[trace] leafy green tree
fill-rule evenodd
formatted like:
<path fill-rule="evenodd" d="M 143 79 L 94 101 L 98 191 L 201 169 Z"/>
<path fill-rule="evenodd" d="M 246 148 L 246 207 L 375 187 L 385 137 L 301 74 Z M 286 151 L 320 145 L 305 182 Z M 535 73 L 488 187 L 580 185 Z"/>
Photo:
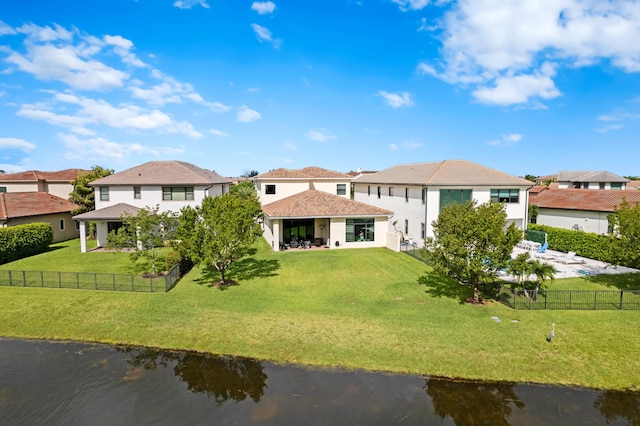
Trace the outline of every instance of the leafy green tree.
<path fill-rule="evenodd" d="M 230 193 L 231 193 L 243 199 L 249 199 L 257 194 L 254 183 L 251 181 L 243 181 L 230 187 Z"/>
<path fill-rule="evenodd" d="M 551 280 L 555 279 L 555 275 L 557 272 L 556 268 L 552 265 L 544 262 L 540 262 L 537 258 L 530 261 L 530 267 L 529 271 L 531 275 L 535 275 L 536 278 L 535 281 L 536 286 L 533 292 L 533 300 L 537 300 L 537 295 L 540 288 L 546 280 Z"/>
<path fill-rule="evenodd" d="M 528 208 L 528 212 L 529 222 L 531 223 L 535 223 L 536 219 L 539 214 L 539 206 L 532 204 L 529 203 Z"/>
<path fill-rule="evenodd" d="M 522 252 L 517 255 L 516 258 L 509 260 L 507 268 L 507 272 L 512 275 L 516 276 L 516 283 L 518 286 L 522 285 L 526 298 L 528 294 L 526 287 L 526 281 L 531 273 L 532 269 L 531 260 L 529 252 Z"/>
<path fill-rule="evenodd" d="M 253 170 L 248 171 L 244 171 L 242 175 L 240 176 L 243 177 L 248 178 L 253 177 L 258 175 L 259 173 L 258 171 L 251 169 Z"/>
<path fill-rule="evenodd" d="M 181 210 L 180 223 L 177 230 L 176 239 L 180 242 L 175 246 L 183 257 L 191 259 L 194 264 L 202 263 L 208 269 L 216 270 L 220 276 L 220 285 L 227 285 L 231 282 L 227 279 L 226 272 L 232 263 L 247 254 L 251 246 L 262 233 L 259 221 L 262 217 L 260 204 L 256 196 L 243 198 L 232 193 L 228 193 L 221 196 L 213 197 L 207 197 L 203 200 L 202 205 L 195 208 L 188 206 Z"/>
<path fill-rule="evenodd" d="M 521 238 L 522 232 L 512 223 L 507 226 L 505 205 L 491 202 L 478 205 L 473 201 L 471 202 L 451 204 L 443 208 L 437 220 L 433 222 L 434 236 L 425 240 L 425 247 L 421 253 L 430 260 L 436 271 L 450 276 L 473 287 L 474 291 L 473 302 L 479 303 L 479 286 L 492 280 L 497 274 L 498 270 L 507 266 L 514 246 Z"/>
<path fill-rule="evenodd" d="M 611 249 L 608 252 L 608 257 L 607 261 L 612 264 L 620 265 L 621 264 L 636 267 L 640 267 L 640 203 L 631 204 L 624 198 L 623 202 L 615 208 L 615 213 L 609 216 L 609 221 L 610 227 L 614 230 Z"/>
<path fill-rule="evenodd" d="M 69 196 L 68 200 L 78 206 L 77 208 L 72 211 L 73 216 L 95 210 L 95 195 L 94 188 L 88 185 L 89 183 L 112 174 L 115 170 L 106 169 L 96 165 L 92 167 L 91 171 L 89 172 L 79 174 L 77 178 L 71 182 L 73 186 L 73 189 Z"/>
<path fill-rule="evenodd" d="M 138 211 L 136 215 L 126 214 L 122 215 L 123 226 L 109 234 L 106 247 L 115 249 L 130 248 L 134 249 L 130 256 L 131 262 L 144 272 L 149 272 L 153 275 L 157 274 L 157 265 L 158 261 L 156 248 L 163 247 L 171 238 L 178 223 L 178 219 L 173 212 L 165 212 L 159 213 L 159 205 L 153 208 L 147 207 Z"/>
<path fill-rule="evenodd" d="M 537 178 L 537 176 L 529 174 L 525 174 L 523 178 L 532 182 L 536 182 Z"/>

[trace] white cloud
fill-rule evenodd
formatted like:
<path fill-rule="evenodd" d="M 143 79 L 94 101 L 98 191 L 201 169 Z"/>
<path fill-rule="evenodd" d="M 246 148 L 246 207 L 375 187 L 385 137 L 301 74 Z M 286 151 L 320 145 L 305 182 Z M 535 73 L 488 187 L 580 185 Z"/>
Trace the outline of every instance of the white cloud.
<path fill-rule="evenodd" d="M 640 72 L 640 44 L 628 41 L 640 39 L 640 10 L 636 1 L 626 0 L 603 2 L 584 0 L 564 0 L 548 3 L 526 0 L 499 1 L 495 0 L 460 0 L 451 5 L 440 22 L 442 47 L 440 60 L 434 63 L 419 65 L 418 70 L 453 84 L 472 85 L 474 97 L 479 101 L 499 105 L 521 104 L 561 96 L 553 80 L 556 71 L 550 73 L 549 68 L 592 66 L 604 61 L 626 72 Z M 403 0 L 396 0 L 399 5 L 412 8 L 424 2 L 413 3 Z"/>
<path fill-rule="evenodd" d="M 156 156 L 163 155 L 175 155 L 184 153 L 184 148 L 164 147 L 150 147 L 135 143 L 126 144 L 115 142 L 103 137 L 98 137 L 86 139 L 82 139 L 74 135 L 59 133 L 58 138 L 62 141 L 64 146 L 69 150 L 64 156 L 69 160 L 75 160 L 84 159 L 91 157 L 117 159 L 122 159 L 128 156 L 133 155 L 147 154 Z"/>
<path fill-rule="evenodd" d="M 612 124 L 606 125 L 596 129 L 596 132 L 602 133 L 606 133 L 606 132 L 619 130 L 623 128 L 622 124 L 616 123 L 618 124 Z"/>
<path fill-rule="evenodd" d="M 597 117 L 597 121 L 608 123 L 596 129 L 596 132 L 605 133 L 611 131 L 621 130 L 624 126 L 622 123 L 626 121 L 631 121 L 640 120 L 640 114 L 626 111 L 622 109 L 617 112 L 608 114 L 604 114 Z M 634 98 L 626 102 L 633 105 L 636 101 Z"/>
<path fill-rule="evenodd" d="M 269 14 L 273 13 L 276 7 L 276 6 L 273 2 L 269 1 L 257 1 L 252 3 L 251 8 L 251 9 L 255 11 L 261 15 Z"/>
<path fill-rule="evenodd" d="M 324 142 L 329 140 L 333 140 L 337 139 L 337 137 L 329 132 L 328 132 L 323 129 L 318 129 L 314 130 L 311 130 L 306 133 L 307 138 L 314 141 L 320 142 Z"/>
<path fill-rule="evenodd" d="M 0 19 L 0 36 L 17 34 L 16 33 L 16 31 L 11 27 L 2 21 Z"/>
<path fill-rule="evenodd" d="M 284 143 L 284 148 L 288 150 L 295 151 L 298 149 L 295 143 L 296 142 L 294 142 L 290 140 L 286 140 Z"/>
<path fill-rule="evenodd" d="M 412 10 L 421 10 L 429 4 L 429 0 L 392 0 L 392 2 L 398 4 L 401 10 L 405 11 Z"/>
<path fill-rule="evenodd" d="M 120 36 L 111 36 L 107 35 L 103 38 L 106 44 L 114 46 L 114 51 L 121 59 L 124 63 L 138 67 L 146 67 L 146 64 L 142 61 L 134 54 L 130 51 L 133 47 L 133 42 Z"/>
<path fill-rule="evenodd" d="M 251 23 L 251 27 L 254 31 L 258 39 L 261 43 L 265 41 L 273 44 L 274 48 L 278 49 L 282 43 L 282 40 L 278 38 L 274 39 L 270 30 L 265 27 L 255 23 Z"/>
<path fill-rule="evenodd" d="M 173 6 L 182 9 L 190 9 L 195 6 L 199 5 L 206 9 L 210 8 L 210 6 L 206 1 L 202 0 L 176 0 L 173 4 Z"/>
<path fill-rule="evenodd" d="M 255 121 L 261 119 L 261 114 L 256 111 L 251 109 L 245 105 L 238 108 L 237 117 L 237 121 L 243 123 L 247 123 Z"/>
<path fill-rule="evenodd" d="M 399 149 L 399 146 L 396 144 L 390 144 L 389 147 L 390 150 L 395 151 Z"/>
<path fill-rule="evenodd" d="M 211 129 L 207 132 L 216 136 L 223 137 L 228 137 L 229 135 L 228 133 L 221 131 L 217 129 Z"/>
<path fill-rule="evenodd" d="M 397 108 L 404 107 L 412 106 L 414 104 L 410 94 L 407 92 L 392 93 L 380 90 L 377 94 L 383 97 L 388 105 L 395 109 Z"/>
<path fill-rule="evenodd" d="M 55 24 L 53 29 L 49 26 L 41 27 L 34 24 L 25 24 L 17 29 L 18 32 L 26 35 L 31 42 L 46 42 L 63 40 L 64 41 L 71 41 L 73 38 L 73 32 L 67 30 L 59 25 Z"/>
<path fill-rule="evenodd" d="M 17 149 L 21 150 L 25 152 L 29 152 L 35 149 L 36 145 L 32 143 L 26 141 L 22 139 L 14 138 L 8 138 L 0 137 L 0 148 L 5 149 Z"/>
<path fill-rule="evenodd" d="M 513 146 L 523 139 L 523 135 L 516 133 L 511 133 L 509 134 L 503 134 L 500 139 L 492 140 L 488 141 L 486 145 L 493 146 L 505 146 L 509 147 Z"/>

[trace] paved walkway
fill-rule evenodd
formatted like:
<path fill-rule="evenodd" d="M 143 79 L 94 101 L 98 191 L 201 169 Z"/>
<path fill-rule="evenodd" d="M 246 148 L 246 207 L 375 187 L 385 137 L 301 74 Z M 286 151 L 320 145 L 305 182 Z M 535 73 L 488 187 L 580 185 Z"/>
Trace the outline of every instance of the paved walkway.
<path fill-rule="evenodd" d="M 545 263 L 550 264 L 555 267 L 558 272 L 555 275 L 555 279 L 605 274 L 615 274 L 638 273 L 640 270 L 622 266 L 611 266 L 604 262 L 577 256 L 574 259 L 582 263 L 572 263 L 564 264 L 558 260 L 567 255 L 565 253 L 548 249 L 544 255 L 530 251 L 531 257 Z M 527 251 L 526 249 L 514 248 L 512 256 L 514 258 L 519 254 Z M 516 278 L 509 275 L 501 275 L 500 278 L 509 281 L 515 282 Z"/>

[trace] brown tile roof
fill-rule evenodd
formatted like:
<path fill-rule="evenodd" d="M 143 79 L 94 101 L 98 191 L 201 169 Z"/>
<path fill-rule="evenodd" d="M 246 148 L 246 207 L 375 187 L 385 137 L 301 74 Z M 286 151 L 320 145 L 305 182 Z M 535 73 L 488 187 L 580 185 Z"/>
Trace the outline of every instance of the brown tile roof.
<path fill-rule="evenodd" d="M 291 169 L 281 168 L 273 170 L 257 175 L 255 179 L 266 179 L 264 178 L 273 179 L 310 179 L 333 178 L 338 178 L 351 179 L 348 174 L 313 166 L 300 169 Z"/>
<path fill-rule="evenodd" d="M 536 185 L 529 189 L 529 194 L 535 196 L 539 194 L 539 193 L 548 189 L 549 189 L 549 187 L 545 185 Z"/>
<path fill-rule="evenodd" d="M 178 161 L 151 161 L 91 182 L 90 185 L 95 186 L 120 185 L 201 185 L 227 183 L 232 182 L 212 171 L 201 168 L 189 163 Z"/>
<path fill-rule="evenodd" d="M 630 189 L 640 189 L 640 180 L 632 180 L 627 183 L 627 188 Z"/>
<path fill-rule="evenodd" d="M 613 212 L 615 207 L 621 203 L 624 198 L 632 204 L 640 201 L 640 191 L 634 190 L 599 190 L 577 189 L 555 189 L 551 188 L 530 198 L 529 203 L 544 208 L 576 210 Z"/>
<path fill-rule="evenodd" d="M 486 185 L 519 186 L 526 187 L 533 186 L 533 182 L 513 176 L 503 172 L 465 160 L 445 160 L 440 162 L 422 163 L 399 165 L 386 169 L 374 174 L 360 176 L 354 179 L 354 183 L 422 185 L 452 186 L 467 185 Z"/>
<path fill-rule="evenodd" d="M 72 168 L 58 171 L 48 172 L 44 172 L 35 170 L 6 174 L 0 174 L 0 182 L 36 182 L 42 180 L 53 182 L 70 182 L 76 179 L 79 174 L 82 173 L 90 172 L 90 170 Z"/>
<path fill-rule="evenodd" d="M 35 216 L 60 213 L 70 212 L 78 206 L 62 198 L 43 192 L 11 192 L 9 193 L 0 193 L 0 219 L 4 220 L 12 218 Z"/>
<path fill-rule="evenodd" d="M 264 205 L 262 207 L 264 214 L 269 217 L 274 218 L 330 217 L 363 216 L 391 216 L 393 212 L 366 204 L 347 199 L 336 195 L 321 191 L 315 190 L 308 190 L 272 203 Z"/>
<path fill-rule="evenodd" d="M 124 203 L 119 203 L 114 205 L 80 214 L 73 217 L 74 220 L 83 220 L 87 221 L 96 220 L 119 220 L 123 214 L 127 214 L 135 216 L 140 209 L 140 208 Z"/>

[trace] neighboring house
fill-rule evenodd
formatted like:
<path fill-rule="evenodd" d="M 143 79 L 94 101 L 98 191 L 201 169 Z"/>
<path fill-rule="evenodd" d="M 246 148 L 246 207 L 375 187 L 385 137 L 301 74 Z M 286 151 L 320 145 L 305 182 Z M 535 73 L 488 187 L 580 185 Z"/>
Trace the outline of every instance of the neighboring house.
<path fill-rule="evenodd" d="M 28 224 L 35 222 L 45 222 L 51 225 L 53 232 L 53 243 L 76 238 L 80 235 L 77 222 L 72 219 L 71 213 L 77 206 L 63 198 L 43 192 L 9 192 L 0 194 L 0 227 L 4 227 Z"/>
<path fill-rule="evenodd" d="M 64 199 L 68 199 L 69 195 L 73 190 L 73 185 L 70 183 L 75 180 L 79 174 L 89 172 L 88 170 L 76 169 L 68 169 L 54 172 L 29 171 L 6 174 L 0 174 L 0 193 L 7 192 L 39 192 L 48 193 Z"/>
<path fill-rule="evenodd" d="M 178 161 L 151 161 L 94 181 L 89 184 L 95 188 L 95 210 L 75 216 L 74 219 L 80 221 L 81 251 L 86 252 L 86 222 L 95 222 L 98 248 L 105 245 L 108 233 L 122 226 L 121 215 L 126 214 L 135 215 L 138 210 L 147 207 L 154 208 L 157 204 L 160 212 L 178 212 L 185 206 L 199 206 L 205 197 L 221 195 L 229 191 L 230 180 L 223 177 L 212 171 L 201 168 L 189 163 Z"/>
<path fill-rule="evenodd" d="M 392 215 L 391 211 L 351 200 L 350 195 L 350 175 L 317 167 L 308 167 L 299 170 L 279 169 L 255 176 L 256 189 L 264 211 L 263 235 L 274 251 L 279 251 L 281 244 L 290 244 L 294 246 L 301 241 L 309 241 L 332 248 L 383 247 L 387 245 L 387 218 Z"/>
<path fill-rule="evenodd" d="M 625 178 L 606 171 L 560 171 L 557 180 L 559 189 L 585 189 L 608 190 L 625 190 L 629 181 Z"/>
<path fill-rule="evenodd" d="M 632 204 L 640 201 L 640 191 L 633 189 L 617 191 L 606 190 L 600 191 L 595 191 L 580 189 L 567 189 L 540 187 L 534 187 L 530 192 L 530 204 L 538 206 L 538 216 L 534 219 L 535 223 L 563 229 L 571 229 L 600 234 L 607 234 L 609 230 L 608 215 L 614 212 L 616 207 L 625 199 Z"/>
<path fill-rule="evenodd" d="M 432 222 L 436 220 L 442 208 L 452 203 L 474 200 L 480 204 L 491 200 L 505 203 L 508 222 L 512 222 L 520 229 L 524 230 L 527 222 L 528 189 L 532 186 L 532 182 L 465 160 L 446 160 L 438 162 L 408 164 L 395 166 L 373 174 L 363 175 L 353 179 L 354 200 L 393 211 L 395 215 L 389 221 L 389 232 L 398 236 L 398 240 L 409 240 L 421 247 L 425 238 L 434 236 Z"/>

